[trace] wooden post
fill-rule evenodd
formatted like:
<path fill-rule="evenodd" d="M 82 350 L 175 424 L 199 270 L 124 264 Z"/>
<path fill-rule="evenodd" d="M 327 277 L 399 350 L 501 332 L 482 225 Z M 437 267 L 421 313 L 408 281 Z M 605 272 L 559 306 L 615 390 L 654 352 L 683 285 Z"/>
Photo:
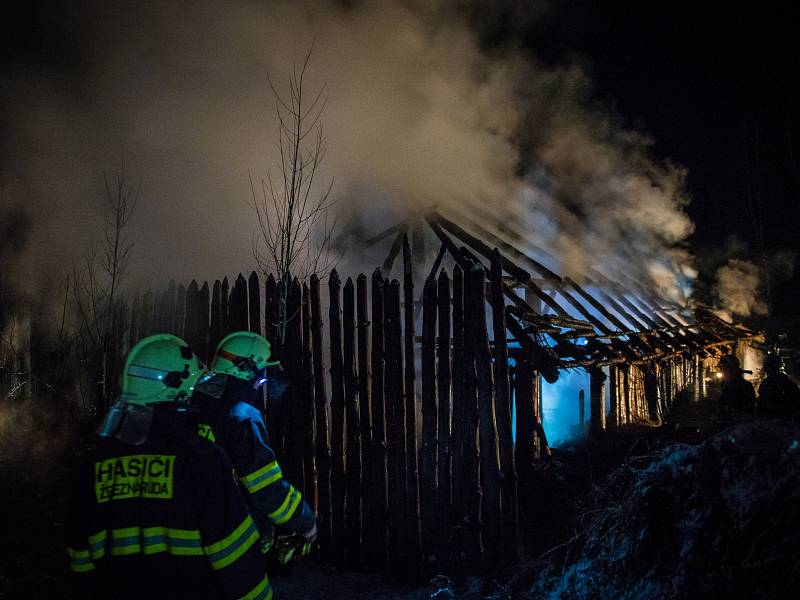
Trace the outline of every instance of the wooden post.
<path fill-rule="evenodd" d="M 500 479 L 501 475 L 492 368 L 492 361 L 486 321 L 485 293 L 486 287 L 483 266 L 476 264 L 469 272 L 467 300 L 466 304 L 468 320 L 472 327 L 472 345 L 474 355 L 477 389 L 479 424 L 479 442 L 482 537 L 485 564 L 492 571 L 496 572 L 502 567 L 504 558 L 503 545 L 503 521 Z"/>
<path fill-rule="evenodd" d="M 204 282 L 198 293 L 196 308 L 197 313 L 196 316 L 197 324 L 198 348 L 201 356 L 207 364 L 209 361 L 210 350 L 209 347 L 209 335 L 210 331 L 209 316 L 210 292 L 208 282 Z"/>
<path fill-rule="evenodd" d="M 372 276 L 372 296 L 371 365 L 372 369 L 371 390 L 371 413 L 372 432 L 370 458 L 370 481 L 366 488 L 367 498 L 365 502 L 365 529 L 366 563 L 369 568 L 378 569 L 386 566 L 387 556 L 387 523 L 388 509 L 386 425 L 384 393 L 384 281 L 380 269 L 376 269 Z"/>
<path fill-rule="evenodd" d="M 667 392 L 665 400 L 667 406 L 671 406 L 673 399 L 674 395 L 675 371 L 675 364 L 674 360 L 669 360 L 666 365 L 665 371 L 668 383 L 667 388 Z M 657 414 L 654 418 L 658 418 Z M 650 418 L 653 418 L 652 414 Z"/>
<path fill-rule="evenodd" d="M 277 286 L 274 278 L 270 273 L 265 282 L 264 322 L 265 338 L 270 342 L 271 348 L 272 360 L 280 360 L 280 350 L 277 337 Z M 271 439 L 277 439 L 282 429 L 283 408 L 284 404 L 281 400 L 278 393 L 278 385 L 268 385 L 262 400 L 264 407 L 268 432 Z M 280 382 L 285 376 L 285 371 L 279 368 L 270 367 L 267 372 L 270 379 Z"/>
<path fill-rule="evenodd" d="M 331 479 L 332 501 L 332 534 L 334 547 L 340 549 L 333 555 L 335 564 L 340 567 L 345 567 L 345 553 L 341 551 L 345 538 L 345 499 L 346 495 L 344 442 L 345 430 L 344 382 L 342 348 L 342 335 L 340 297 L 340 281 L 337 271 L 333 270 L 329 277 L 329 296 L 330 349 L 331 363 L 330 372 L 332 392 L 331 399 L 331 444 L 332 456 Z"/>
<path fill-rule="evenodd" d="M 247 284 L 242 274 L 239 274 L 233 287 L 229 301 L 229 327 L 231 331 L 235 331 L 248 330 Z"/>
<path fill-rule="evenodd" d="M 406 234 L 403 239 L 403 254 L 404 276 L 403 290 L 404 294 L 404 372 L 406 435 L 407 485 L 407 512 L 408 554 L 413 579 L 417 577 L 421 552 L 421 538 L 419 498 L 419 482 L 417 436 L 417 418 L 415 376 L 416 365 L 414 347 L 415 331 L 413 281 L 410 248 L 408 238 Z"/>
<path fill-rule="evenodd" d="M 536 414 L 535 381 L 537 377 L 530 362 L 530 355 L 524 348 L 519 354 L 516 361 L 514 382 L 515 386 L 514 392 L 516 409 L 516 435 L 515 462 L 519 478 L 520 496 L 520 504 L 524 503 L 523 491 L 529 489 L 537 457 L 536 448 L 537 437 Z M 521 511 L 520 516 L 524 515 Z"/>
<path fill-rule="evenodd" d="M 408 225 L 404 224 L 398 231 L 397 235 L 394 240 L 387 256 L 381 268 L 383 276 L 388 278 L 391 275 L 392 267 L 397 256 L 400 251 L 408 229 Z"/>
<path fill-rule="evenodd" d="M 585 436 L 586 432 L 585 423 L 585 393 L 584 389 L 580 389 L 578 395 L 578 406 L 579 410 L 578 427 L 579 432 L 581 437 Z"/>
<path fill-rule="evenodd" d="M 535 436 L 534 459 L 538 461 L 545 460 L 550 460 L 552 454 L 545 434 L 543 425 L 542 392 L 542 383 L 543 377 L 540 373 L 534 372 L 532 376 L 532 394 L 533 414 L 535 430 Z"/>
<path fill-rule="evenodd" d="M 609 377 L 611 377 L 611 383 L 609 384 L 610 396 L 609 402 L 612 402 L 611 407 L 611 412 L 609 416 L 612 421 L 610 426 L 617 427 L 621 426 L 622 410 L 620 403 L 622 394 L 622 384 L 620 381 L 620 376 L 619 367 L 613 366 L 608 368 Z"/>
<path fill-rule="evenodd" d="M 278 432 L 278 456 L 282 456 L 282 467 L 287 478 L 299 486 L 303 485 L 304 469 L 302 461 L 303 453 L 300 449 L 300 445 L 305 437 L 305 429 L 306 425 L 303 421 L 302 378 L 301 291 L 298 279 L 289 282 L 286 308 L 288 317 L 285 332 L 285 342 L 282 360 L 284 375 L 288 384 L 282 400 L 283 410 L 282 427 Z"/>
<path fill-rule="evenodd" d="M 318 506 L 317 510 L 320 547 L 323 560 L 329 561 L 333 552 L 332 539 L 331 478 L 330 474 L 331 464 L 331 453 L 329 439 L 327 404 L 327 395 L 323 359 L 323 340 L 320 284 L 319 279 L 315 273 L 310 279 L 312 360 L 313 364 L 315 411 L 316 425 L 315 430 L 316 438 L 315 447 L 318 478 Z"/>
<path fill-rule="evenodd" d="M 468 555 L 463 544 L 466 537 L 464 530 L 467 523 L 467 506 L 466 499 L 469 489 L 465 484 L 463 439 L 464 399 L 464 304 L 463 271 L 460 265 L 456 264 L 453 270 L 452 301 L 452 335 L 453 339 L 451 384 L 452 402 L 452 419 L 450 443 L 452 512 L 450 520 L 452 528 L 450 534 L 452 542 L 452 566 L 461 573 L 466 572 L 463 562 Z"/>
<path fill-rule="evenodd" d="M 438 433 L 436 398 L 436 333 L 437 283 L 432 275 L 425 282 L 423 293 L 423 315 L 421 368 L 422 384 L 422 444 L 420 454 L 420 508 L 421 512 L 423 567 L 428 575 L 436 559 L 437 533 L 439 533 L 436 497 L 437 488 L 436 484 Z"/>
<path fill-rule="evenodd" d="M 674 394 L 680 389 L 676 387 L 679 365 L 678 361 L 669 361 L 665 370 L 663 364 L 658 367 L 660 372 L 671 369 L 675 376 L 672 387 L 669 394 L 660 392 L 658 384 L 658 375 L 656 378 L 656 383 L 655 387 L 656 395 L 656 410 L 655 417 L 651 416 L 652 420 L 660 420 L 665 417 L 674 399 Z"/>
<path fill-rule="evenodd" d="M 230 306 L 229 308 L 230 292 L 228 279 L 226 275 L 222 280 L 220 297 L 221 303 L 222 326 L 222 330 L 221 334 L 223 338 L 225 336 L 231 332 L 229 316 Z"/>
<path fill-rule="evenodd" d="M 402 351 L 402 335 L 400 309 L 400 288 L 398 280 L 393 280 L 385 292 L 385 320 L 384 324 L 385 338 L 385 392 L 387 416 L 387 462 L 388 474 L 389 542 L 389 567 L 394 574 L 401 576 L 407 567 L 407 561 L 405 541 L 407 537 L 406 526 L 406 496 L 405 421 L 403 394 Z"/>
<path fill-rule="evenodd" d="M 644 373 L 641 367 L 637 367 L 637 415 L 644 419 L 648 417 L 649 413 L 647 406 L 645 393 L 644 392 Z"/>
<path fill-rule="evenodd" d="M 694 380 L 692 375 L 693 371 L 694 363 L 693 357 L 688 357 L 684 356 L 682 362 L 682 382 L 683 380 L 682 388 L 684 389 L 688 388 L 692 384 Z"/>
<path fill-rule="evenodd" d="M 503 293 L 502 268 L 497 249 L 494 250 L 491 266 L 491 299 L 494 340 L 494 380 L 500 460 L 502 495 L 504 559 L 509 563 L 514 562 L 518 556 L 519 533 L 517 507 L 517 475 L 514 460 L 514 445 L 512 425 L 511 395 L 509 385 L 509 359 L 506 336 L 505 302 Z"/>
<path fill-rule="evenodd" d="M 437 556 L 439 565 L 449 565 L 451 550 L 450 543 L 451 533 L 452 491 L 451 468 L 451 412 L 450 379 L 451 368 L 450 361 L 450 328 L 451 322 L 450 279 L 443 269 L 438 279 L 438 395 L 438 427 L 437 472 Z"/>
<path fill-rule="evenodd" d="M 656 373 L 656 365 L 647 365 L 642 367 L 644 393 L 646 401 L 649 419 L 659 420 L 658 379 Z M 669 373 L 669 363 L 665 371 Z"/>
<path fill-rule="evenodd" d="M 641 367 L 636 367 L 636 387 L 637 391 L 636 396 L 636 416 L 642 418 L 647 416 L 647 409 L 646 400 L 644 392 L 644 374 Z"/>
<path fill-rule="evenodd" d="M 305 498 L 316 513 L 318 507 L 317 484 L 317 473 L 315 457 L 315 413 L 314 380 L 311 335 L 311 308 L 309 286 L 304 283 L 302 287 L 302 383 L 301 402 L 303 411 L 302 428 L 304 434 L 302 448 L 304 470 Z"/>
<path fill-rule="evenodd" d="M 213 284 L 212 292 L 210 312 L 209 359 L 210 364 L 213 360 L 213 355 L 217 347 L 223 336 L 222 333 L 223 322 L 222 318 L 221 293 L 221 282 L 217 280 Z"/>
<path fill-rule="evenodd" d="M 348 568 L 358 568 L 360 564 L 361 524 L 361 493 L 362 487 L 361 476 L 362 466 L 361 461 L 360 414 L 357 390 L 355 366 L 355 298 L 353 279 L 348 278 L 344 287 L 343 302 L 343 346 L 344 396 L 347 438 L 346 445 L 346 503 L 344 548 Z"/>
<path fill-rule="evenodd" d="M 633 410 L 633 405 L 631 396 L 632 394 L 630 376 L 630 372 L 631 368 L 627 365 L 622 367 L 623 377 L 624 402 L 625 412 L 625 423 L 631 423 L 633 416 L 632 412 Z"/>
<path fill-rule="evenodd" d="M 472 300 L 464 292 L 463 274 L 457 268 L 454 272 L 454 325 L 457 319 L 463 324 L 463 333 L 459 342 L 462 347 L 458 373 L 454 372 L 454 383 L 458 377 L 462 382 L 457 393 L 454 385 L 453 408 L 453 430 L 454 444 L 453 473 L 458 492 L 454 493 L 454 512 L 458 521 L 455 532 L 460 550 L 459 566 L 463 573 L 472 573 L 480 567 L 482 552 L 480 534 L 481 530 L 480 515 L 480 468 L 477 444 L 478 408 L 474 354 L 474 324 L 469 321 L 469 311 L 466 304 Z M 454 347 L 454 356 L 459 356 L 459 351 Z M 456 316 L 456 307 L 460 314 Z"/>
<path fill-rule="evenodd" d="M 249 323 L 250 331 L 260 334 L 262 333 L 261 322 L 261 295 L 259 278 L 256 272 L 252 271 L 248 279 L 248 294 L 249 316 Z"/>
<path fill-rule="evenodd" d="M 360 420 L 362 444 L 362 467 L 365 478 L 369 459 L 369 444 L 372 438 L 372 416 L 370 397 L 370 324 L 367 299 L 367 278 L 363 273 L 357 277 L 356 294 L 358 357 L 358 391 L 360 414 Z"/>
<path fill-rule="evenodd" d="M 277 354 L 278 334 L 277 330 L 278 314 L 278 304 L 277 285 L 274 276 L 270 273 L 265 282 L 265 295 L 264 318 L 264 335 L 271 343 L 273 347 L 273 354 Z"/>
<path fill-rule="evenodd" d="M 202 342 L 201 337 L 201 329 L 199 303 L 200 305 L 200 285 L 193 280 L 187 288 L 186 313 L 185 321 L 186 325 L 185 338 L 195 351 L 197 355 L 204 359 L 201 346 Z"/>
<path fill-rule="evenodd" d="M 469 303 L 476 302 L 475 296 L 470 294 L 470 285 L 469 276 L 474 264 L 470 262 L 464 272 L 464 357 L 462 367 L 464 384 L 462 396 L 463 404 L 460 411 L 460 423 L 464 482 L 466 511 L 464 530 L 464 548 L 466 552 L 465 566 L 472 570 L 480 568 L 483 557 L 483 547 L 481 537 L 482 524 L 481 519 L 480 451 L 478 445 L 479 414 L 478 385 L 476 371 L 476 348 L 477 324 Z"/>
<path fill-rule="evenodd" d="M 609 366 L 609 399 L 610 411 L 608 417 L 607 427 L 611 428 L 615 428 L 619 426 L 619 409 L 618 386 L 618 368 L 615 366 Z"/>
<path fill-rule="evenodd" d="M 620 423 L 620 393 L 619 370 L 618 366 L 609 366 L 609 373 L 610 380 L 609 387 L 609 394 L 610 410 L 608 420 L 607 427 L 619 427 Z"/>
<path fill-rule="evenodd" d="M 183 339 L 185 335 L 186 303 L 187 290 L 183 284 L 179 284 L 176 292 L 175 325 L 175 334 Z M 145 335 L 142 318 L 140 312 L 140 326 L 139 333 L 140 339 Z"/>
<path fill-rule="evenodd" d="M 285 445 L 285 438 L 291 417 L 290 412 L 292 408 L 286 394 L 280 391 L 288 384 L 288 396 L 289 400 L 293 393 L 291 387 L 292 379 L 296 374 L 290 372 L 283 363 L 281 370 L 269 368 L 268 375 L 274 382 L 268 386 L 266 397 L 267 428 L 274 445 L 282 451 Z M 269 322 L 272 326 L 268 328 L 266 337 L 271 345 L 272 359 L 285 363 L 285 353 L 277 337 L 277 286 L 271 274 L 265 283 L 266 292 L 265 309 L 265 324 Z M 247 326 L 249 314 L 246 303 L 246 297 L 243 278 L 240 274 L 230 296 L 229 321 L 229 330 L 236 330 Z"/>
<path fill-rule="evenodd" d="M 594 368 L 589 371 L 590 379 L 590 434 L 593 436 L 599 436 L 605 428 L 605 387 L 604 382 L 606 377 L 601 368 Z"/>
<path fill-rule="evenodd" d="M 185 322 L 183 339 L 185 340 L 197 355 L 202 357 L 199 346 L 198 340 L 197 305 L 197 299 L 199 292 L 199 287 L 196 281 L 192 280 L 187 289 L 186 294 Z M 152 321 L 148 318 L 148 336 L 150 334 Z M 149 297 L 146 294 L 145 299 Z"/>
<path fill-rule="evenodd" d="M 704 370 L 704 362 L 699 354 L 694 356 L 694 379 L 695 381 L 693 399 L 696 402 L 702 400 L 704 396 L 705 373 Z"/>
<path fill-rule="evenodd" d="M 168 311 L 166 316 L 165 327 L 166 330 L 174 333 L 176 330 L 176 296 L 177 288 L 174 280 L 170 280 L 167 291 L 167 304 Z"/>
<path fill-rule="evenodd" d="M 370 512 L 368 508 L 375 482 L 372 476 L 374 472 L 373 462 L 374 454 L 371 445 L 371 429 L 370 374 L 369 317 L 367 299 L 367 277 L 361 273 L 356 280 L 357 381 L 357 393 L 360 412 L 359 417 L 359 428 L 361 468 L 361 531 L 360 564 L 365 565 L 369 562 L 368 557 L 372 544 L 369 539 L 368 529 L 374 527 L 375 519 L 368 521 L 368 517 L 374 517 L 374 511 Z"/>

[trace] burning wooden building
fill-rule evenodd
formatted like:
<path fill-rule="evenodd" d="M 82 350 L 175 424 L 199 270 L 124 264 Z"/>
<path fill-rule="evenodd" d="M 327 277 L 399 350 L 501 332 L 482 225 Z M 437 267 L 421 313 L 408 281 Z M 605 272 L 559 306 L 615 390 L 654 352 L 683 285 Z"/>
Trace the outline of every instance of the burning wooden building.
<path fill-rule="evenodd" d="M 504 311 L 510 357 L 515 365 L 518 361 L 535 372 L 533 399 L 537 420 L 545 421 L 542 398 L 549 386 L 579 370 L 588 376 L 587 394 L 591 433 L 634 421 L 661 422 L 677 394 L 684 391 L 696 399 L 705 395 L 706 367 L 714 366 L 718 357 L 726 353 L 738 352 L 757 335 L 741 325 L 729 324 L 707 307 L 681 305 L 656 289 L 653 283 L 633 275 L 625 265 L 589 266 L 577 276 L 561 276 L 551 265 L 558 262 L 547 250 L 531 242 L 530 237 L 509 223 L 497 224 L 487 212 L 449 217 L 434 210 L 415 223 L 394 226 L 369 241 L 373 243 L 395 236 L 382 270 L 387 273 L 413 227 L 428 226 L 441 244 L 428 277 L 434 278 L 446 254 L 465 272 L 478 265 L 488 275 L 500 273 L 501 284 L 494 296 L 487 289 L 487 298 L 494 309 Z"/>
<path fill-rule="evenodd" d="M 572 430 L 602 439 L 604 430 L 635 422 L 659 423 L 680 393 L 703 397 L 706 364 L 752 339 L 753 331 L 726 323 L 704 307 L 687 308 L 657 292 L 654 285 L 619 264 L 592 265 L 569 277 L 558 274 L 551 256 L 511 223 L 498 223 L 477 211 L 470 217 L 433 210 L 374 235 L 365 245 L 381 249 L 386 260 L 375 272 L 342 282 L 336 270 L 328 276 L 326 295 L 316 274 L 307 282 L 239 277 L 230 289 L 228 280 L 170 287 L 157 295 L 147 293 L 133 304 L 130 340 L 162 329 L 181 335 L 204 357 L 228 331 L 244 329 L 260 332 L 273 341 L 283 366 L 280 393 L 266 394 L 265 411 L 271 439 L 288 479 L 295 483 L 320 515 L 321 558 L 340 567 L 384 569 L 412 578 L 435 569 L 469 572 L 497 569 L 519 555 L 519 527 L 529 500 L 522 492 L 540 462 L 549 460 L 548 428 L 567 408 L 578 415 Z M 279 335 L 279 298 L 286 298 L 284 333 Z M 390 280 L 396 264 L 403 277 Z M 425 251 L 434 240 L 438 251 Z"/>

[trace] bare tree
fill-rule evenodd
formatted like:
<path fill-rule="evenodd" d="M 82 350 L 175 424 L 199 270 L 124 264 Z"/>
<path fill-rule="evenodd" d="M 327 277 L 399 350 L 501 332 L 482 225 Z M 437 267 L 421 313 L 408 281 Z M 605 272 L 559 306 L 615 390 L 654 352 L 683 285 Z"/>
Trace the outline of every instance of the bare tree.
<path fill-rule="evenodd" d="M 292 316 L 287 314 L 287 299 L 289 286 L 293 277 L 304 279 L 313 273 L 323 276 L 334 266 L 337 258 L 332 251 L 331 242 L 335 227 L 335 220 L 329 220 L 330 196 L 334 181 L 333 177 L 325 186 L 317 187 L 317 176 L 328 146 L 321 119 L 329 96 L 324 85 L 314 94 L 308 94 L 306 87 L 307 70 L 313 51 L 313 44 L 299 66 L 296 62 L 288 79 L 289 97 L 282 96 L 268 76 L 268 80 L 275 102 L 275 112 L 279 127 L 276 145 L 279 154 L 278 177 L 269 172 L 257 182 L 250 176 L 252 197 L 247 202 L 256 214 L 258 227 L 253 240 L 253 254 L 260 269 L 265 275 L 273 271 L 279 283 L 278 342 L 283 343 L 287 321 Z"/>
<path fill-rule="evenodd" d="M 72 265 L 71 289 L 78 320 L 77 335 L 86 362 L 90 364 L 90 369 L 99 375 L 96 398 L 98 411 L 102 412 L 111 399 L 118 363 L 122 353 L 122 340 L 126 327 L 123 308 L 124 300 L 120 296 L 120 286 L 129 263 L 133 245 L 128 237 L 126 228 L 137 206 L 141 187 L 141 182 L 131 182 L 126 174 L 122 162 L 119 172 L 111 179 L 104 173 L 106 209 L 102 239 L 85 254 L 81 265 Z"/>
<path fill-rule="evenodd" d="M 2 400 L 9 399 L 21 396 L 30 397 L 30 317 L 14 317 L 9 323 L 5 331 L 0 330 L 0 369 L 8 374 L 3 383 Z"/>

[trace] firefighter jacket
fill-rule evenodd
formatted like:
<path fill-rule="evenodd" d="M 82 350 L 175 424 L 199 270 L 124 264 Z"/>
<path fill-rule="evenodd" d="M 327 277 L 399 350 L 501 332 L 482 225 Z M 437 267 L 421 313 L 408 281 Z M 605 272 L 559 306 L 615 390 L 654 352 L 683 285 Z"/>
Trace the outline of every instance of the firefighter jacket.
<path fill-rule="evenodd" d="M 248 383 L 227 375 L 220 375 L 225 385 L 220 397 L 215 397 L 196 390 L 192 397 L 192 407 L 199 411 L 199 433 L 213 440 L 228 452 L 235 471 L 244 491 L 249 507 L 263 534 L 270 537 L 274 526 L 295 533 L 305 533 L 315 525 L 315 515 L 296 488 L 283 478 L 282 471 L 268 442 L 268 436 L 261 413 L 253 404 L 259 394 Z"/>
<path fill-rule="evenodd" d="M 787 417 L 800 410 L 800 388 L 785 374 L 781 372 L 767 376 L 760 385 L 758 403 L 759 413 L 768 416 L 783 416 Z"/>
<path fill-rule="evenodd" d="M 113 438 L 101 438 L 76 478 L 70 520 L 67 528 L 69 565 L 81 590 L 81 598 L 226 598 L 270 599 L 272 594 L 259 544 L 259 533 L 233 478 L 230 461 L 219 447 L 196 435 L 196 422 L 174 403 L 155 404 L 152 423 L 143 445 L 132 445 Z"/>
<path fill-rule="evenodd" d="M 723 381 L 721 388 L 721 393 L 718 402 L 719 406 L 726 406 L 741 411 L 750 413 L 754 413 L 756 398 L 755 391 L 751 383 L 743 378 L 741 374 L 734 374 L 726 377 Z"/>

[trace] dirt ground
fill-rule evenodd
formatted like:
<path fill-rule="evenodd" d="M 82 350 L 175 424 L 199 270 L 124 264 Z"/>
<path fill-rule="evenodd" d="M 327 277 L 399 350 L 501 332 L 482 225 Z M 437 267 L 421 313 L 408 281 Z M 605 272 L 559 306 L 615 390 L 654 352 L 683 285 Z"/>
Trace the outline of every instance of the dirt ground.
<path fill-rule="evenodd" d="M 61 475 L 58 469 L 42 468 L 36 465 L 21 469 L 0 464 L 0 496 L 2 505 L 0 515 L 0 598 L 65 599 L 74 598 L 67 584 L 68 577 L 64 541 L 64 522 L 66 511 L 66 504 L 60 483 Z"/>
<path fill-rule="evenodd" d="M 381 575 L 346 572 L 342 573 L 321 567 L 309 561 L 301 563 L 294 567 L 290 575 L 274 577 L 272 582 L 276 598 L 288 600 L 305 598 L 319 600 L 427 600 L 436 588 L 432 586 L 417 588 L 398 584 Z"/>

